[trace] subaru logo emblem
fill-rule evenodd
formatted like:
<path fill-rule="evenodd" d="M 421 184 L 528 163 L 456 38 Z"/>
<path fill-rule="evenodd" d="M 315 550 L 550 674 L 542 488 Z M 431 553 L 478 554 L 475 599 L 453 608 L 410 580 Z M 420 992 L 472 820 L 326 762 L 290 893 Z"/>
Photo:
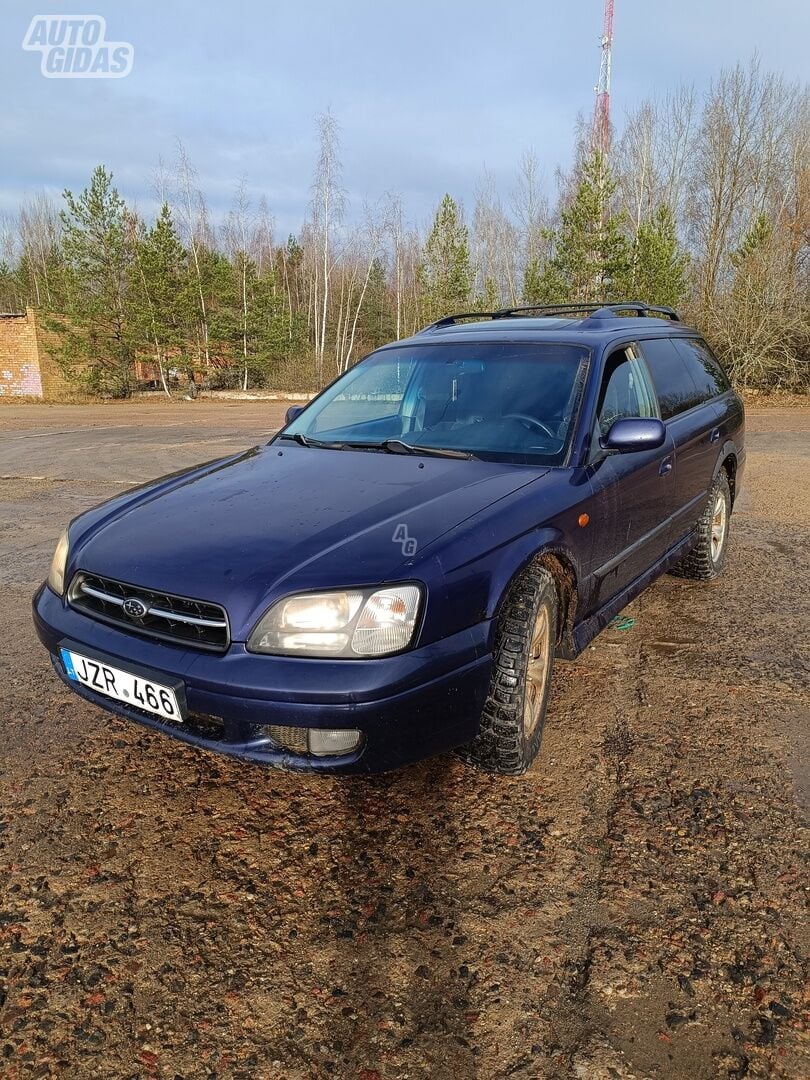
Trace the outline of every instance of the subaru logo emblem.
<path fill-rule="evenodd" d="M 127 598 L 123 604 L 123 611 L 129 617 L 135 619 L 141 619 L 147 614 L 148 610 L 147 606 L 140 600 L 136 598 Z"/>

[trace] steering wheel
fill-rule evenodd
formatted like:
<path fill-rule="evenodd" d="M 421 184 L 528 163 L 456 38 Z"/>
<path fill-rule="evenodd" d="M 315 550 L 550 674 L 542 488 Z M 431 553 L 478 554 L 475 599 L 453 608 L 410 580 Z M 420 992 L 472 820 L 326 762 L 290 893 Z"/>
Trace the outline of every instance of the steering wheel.
<path fill-rule="evenodd" d="M 526 414 L 516 413 L 512 413 L 503 417 L 504 420 L 513 419 L 540 430 L 554 440 L 558 440 L 558 436 L 548 424 L 533 417 Z"/>

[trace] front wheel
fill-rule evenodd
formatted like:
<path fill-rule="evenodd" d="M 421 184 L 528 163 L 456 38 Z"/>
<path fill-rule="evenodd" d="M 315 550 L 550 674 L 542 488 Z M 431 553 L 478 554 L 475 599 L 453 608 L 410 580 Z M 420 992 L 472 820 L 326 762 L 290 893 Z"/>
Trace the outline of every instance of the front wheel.
<path fill-rule="evenodd" d="M 672 570 L 673 575 L 698 580 L 710 580 L 718 576 L 724 568 L 728 538 L 731 509 L 731 494 L 726 472 L 721 470 L 713 483 L 706 506 L 696 529 L 696 541 L 694 546 Z"/>
<path fill-rule="evenodd" d="M 492 679 L 476 739 L 458 752 L 464 760 L 482 769 L 507 775 L 518 775 L 526 771 L 538 752 L 546 713 L 557 635 L 558 599 L 554 578 L 544 566 L 533 566 L 526 569 L 511 586 L 503 605 L 496 633 Z"/>

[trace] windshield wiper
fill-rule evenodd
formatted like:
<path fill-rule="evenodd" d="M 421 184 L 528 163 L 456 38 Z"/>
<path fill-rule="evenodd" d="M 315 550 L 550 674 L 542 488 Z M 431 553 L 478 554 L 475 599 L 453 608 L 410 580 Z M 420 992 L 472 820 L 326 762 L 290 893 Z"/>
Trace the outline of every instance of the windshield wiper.
<path fill-rule="evenodd" d="M 380 450 L 389 453 L 432 456 L 470 460 L 476 456 L 469 452 L 447 448 L 422 446 L 411 444 L 399 439 L 387 439 L 379 443 L 372 443 L 353 441 L 338 441 L 330 442 L 313 439 L 300 433 L 283 433 L 276 437 L 280 439 L 289 439 L 295 441 L 303 446 L 339 450 Z"/>
<path fill-rule="evenodd" d="M 399 439 L 386 439 L 381 445 L 390 452 L 414 455 L 423 455 L 471 460 L 474 456 L 471 452 L 448 448 L 436 447 L 429 447 L 411 444 Z"/>
<path fill-rule="evenodd" d="M 347 449 L 349 444 L 342 442 L 330 442 L 313 439 L 300 433 L 283 433 L 277 436 L 278 439 L 288 439 L 296 442 L 300 445 L 307 447 L 323 448 L 340 450 Z"/>
<path fill-rule="evenodd" d="M 454 449 L 410 444 L 400 439 L 385 439 L 381 444 L 367 444 L 369 448 L 377 448 L 392 453 L 415 455 L 421 455 L 471 460 L 475 456 L 470 452 Z"/>

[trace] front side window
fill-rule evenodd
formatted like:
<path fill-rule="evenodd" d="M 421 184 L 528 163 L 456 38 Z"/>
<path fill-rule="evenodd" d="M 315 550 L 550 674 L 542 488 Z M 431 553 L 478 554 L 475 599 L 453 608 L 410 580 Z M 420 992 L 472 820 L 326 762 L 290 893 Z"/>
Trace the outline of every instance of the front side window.
<path fill-rule="evenodd" d="M 659 402 L 662 420 L 667 420 L 695 406 L 704 400 L 696 385 L 683 356 L 677 349 L 672 339 L 661 338 L 641 341 L 641 349 L 651 374 Z"/>
<path fill-rule="evenodd" d="M 416 447 L 461 451 L 481 458 L 522 463 L 562 464 L 566 457 L 584 381 L 588 350 L 575 344 L 505 343 L 415 344 L 385 349 L 365 359 L 327 390 L 287 427 L 285 434 L 332 445 L 357 445 L 371 449 L 385 449 L 386 441 L 393 440 Z"/>
<path fill-rule="evenodd" d="M 643 363 L 632 346 L 610 357 L 607 362 L 603 378 L 597 415 L 600 436 L 606 436 L 615 421 L 624 418 L 658 418 L 657 404 Z"/>

